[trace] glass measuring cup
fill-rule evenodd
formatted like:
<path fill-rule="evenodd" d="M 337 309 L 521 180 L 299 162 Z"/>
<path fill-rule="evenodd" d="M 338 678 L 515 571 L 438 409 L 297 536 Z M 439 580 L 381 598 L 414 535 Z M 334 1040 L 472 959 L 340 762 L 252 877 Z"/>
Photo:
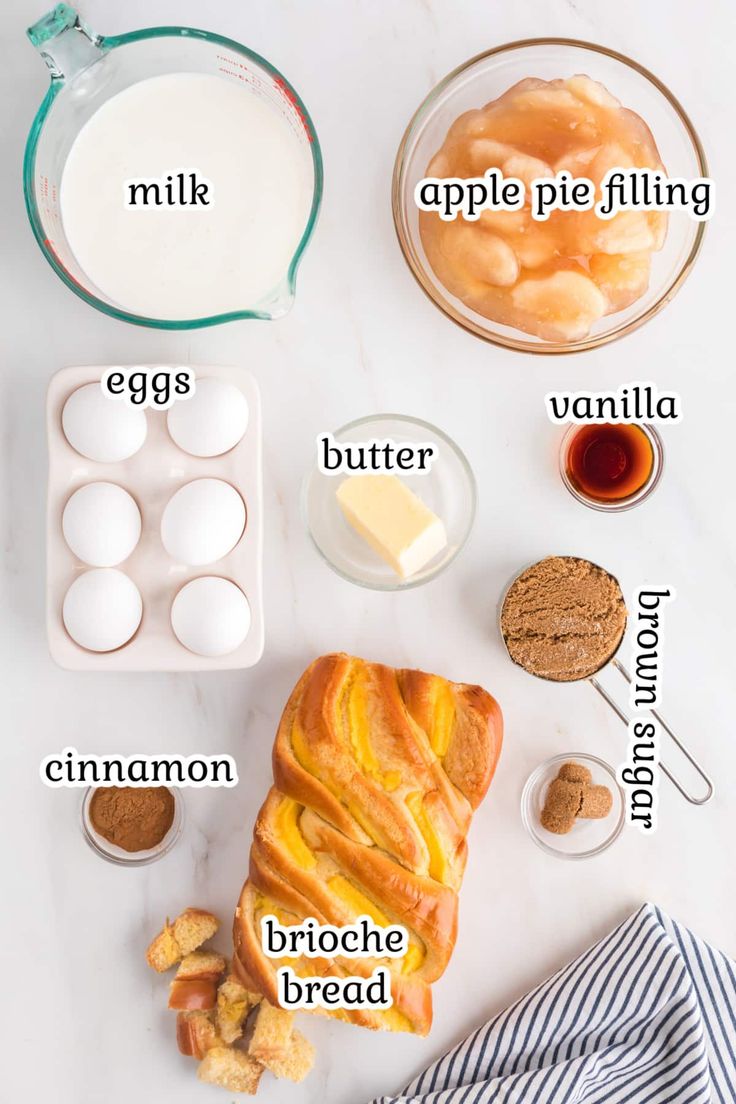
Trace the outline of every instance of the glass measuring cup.
<path fill-rule="evenodd" d="M 36 240 L 58 277 L 86 302 L 113 317 L 139 325 L 172 330 L 197 328 L 245 318 L 273 319 L 287 312 L 294 298 L 297 268 L 315 227 L 324 183 L 321 150 L 310 116 L 294 88 L 268 61 L 233 40 L 205 31 L 184 27 L 155 27 L 107 38 L 93 32 L 70 6 L 61 3 L 28 30 L 29 39 L 40 52 L 50 72 L 51 84 L 31 127 L 24 156 L 23 181 L 27 212 Z M 312 178 L 313 195 L 306 225 L 283 279 L 264 303 L 244 304 L 242 310 L 182 320 L 161 319 L 130 313 L 95 286 L 78 264 L 67 239 L 61 217 L 59 199 L 61 178 L 66 158 L 81 128 L 106 101 L 134 84 L 151 77 L 180 72 L 209 74 L 228 81 L 244 82 L 252 93 L 268 101 L 285 119 Z"/>
<path fill-rule="evenodd" d="M 705 784 L 705 790 L 701 796 L 694 795 L 688 791 L 678 777 L 661 760 L 659 766 L 662 772 L 688 802 L 695 805 L 705 805 L 715 793 L 713 783 L 703 768 L 656 709 L 650 708 L 646 711 L 653 717 Z M 619 673 L 629 685 L 633 682 L 630 673 L 617 657 L 625 635 L 625 624 L 620 639 L 612 651 L 595 670 L 563 680 L 567 682 L 588 681 L 623 723 L 628 726 L 630 719 L 622 708 L 596 677 L 609 665 Z M 503 631 L 502 621 L 505 604 L 510 592 L 522 575 L 534 565 L 529 565 L 516 575 L 504 592 L 498 610 L 498 621 L 499 631 L 509 658 L 529 674 L 547 681 L 558 682 L 532 670 L 512 655 Z M 579 557 L 561 557 L 565 559 L 573 559 L 586 563 L 609 576 L 621 591 L 620 584 L 610 572 Z"/>

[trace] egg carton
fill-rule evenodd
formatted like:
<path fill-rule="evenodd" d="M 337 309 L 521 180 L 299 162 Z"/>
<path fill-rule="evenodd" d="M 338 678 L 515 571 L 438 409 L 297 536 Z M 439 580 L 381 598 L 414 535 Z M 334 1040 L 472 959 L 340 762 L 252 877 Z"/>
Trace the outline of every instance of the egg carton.
<path fill-rule="evenodd" d="M 232 383 L 244 393 L 249 409 L 248 427 L 240 442 L 224 455 L 200 459 L 181 450 L 167 432 L 167 410 L 146 409 L 147 437 L 141 448 L 128 459 L 114 463 L 100 463 L 84 458 L 69 444 L 62 427 L 62 411 L 67 398 L 81 386 L 99 380 L 109 366 L 67 367 L 54 374 L 47 393 L 47 427 L 49 462 L 47 506 L 47 632 L 51 656 L 61 667 L 72 670 L 195 671 L 248 668 L 258 662 L 263 652 L 264 636 L 262 593 L 262 456 L 260 395 L 257 384 L 249 373 L 239 367 L 194 366 L 197 379 L 214 378 Z M 97 652 L 80 647 L 67 632 L 62 613 L 65 594 L 75 579 L 92 567 L 75 556 L 64 539 L 61 520 L 67 500 L 81 486 L 98 480 L 118 484 L 132 495 L 141 513 L 141 536 L 132 554 L 116 567 L 135 583 L 143 600 L 141 624 L 129 642 L 113 651 Z M 226 557 L 205 566 L 195 567 L 174 561 L 161 543 L 160 528 L 163 511 L 173 494 L 190 481 L 207 477 L 222 479 L 236 488 L 246 505 L 246 522 L 242 537 Z M 251 622 L 248 635 L 236 650 L 214 658 L 195 654 L 182 645 L 172 630 L 170 616 L 173 600 L 183 585 L 200 576 L 218 576 L 232 581 L 244 592 L 250 606 Z M 175 368 L 168 365 L 148 365 L 149 370 Z"/>

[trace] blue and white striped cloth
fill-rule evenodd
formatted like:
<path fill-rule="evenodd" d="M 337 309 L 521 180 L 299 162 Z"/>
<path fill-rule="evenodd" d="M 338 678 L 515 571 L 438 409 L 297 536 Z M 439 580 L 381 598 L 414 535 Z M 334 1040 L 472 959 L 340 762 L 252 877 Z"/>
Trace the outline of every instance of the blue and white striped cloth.
<path fill-rule="evenodd" d="M 373 1104 L 674 1104 L 736 1104 L 736 964 L 648 903 L 599 943 L 477 1031 L 425 1071 L 398 1096 L 383 1096 Z"/>

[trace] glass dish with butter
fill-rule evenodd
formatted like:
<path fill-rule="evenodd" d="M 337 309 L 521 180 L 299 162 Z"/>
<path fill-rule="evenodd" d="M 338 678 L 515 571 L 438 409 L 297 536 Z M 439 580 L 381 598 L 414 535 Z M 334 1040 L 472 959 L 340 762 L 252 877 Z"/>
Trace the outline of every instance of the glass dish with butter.
<path fill-rule="evenodd" d="M 302 504 L 306 525 L 316 548 L 331 568 L 344 578 L 364 587 L 387 591 L 415 587 L 435 577 L 451 563 L 467 540 L 475 516 L 476 498 L 475 478 L 465 456 L 455 443 L 437 427 L 418 419 L 395 414 L 378 414 L 352 422 L 333 433 L 320 435 L 316 462 L 304 481 Z M 325 451 L 324 438 L 329 438 L 329 452 Z"/>

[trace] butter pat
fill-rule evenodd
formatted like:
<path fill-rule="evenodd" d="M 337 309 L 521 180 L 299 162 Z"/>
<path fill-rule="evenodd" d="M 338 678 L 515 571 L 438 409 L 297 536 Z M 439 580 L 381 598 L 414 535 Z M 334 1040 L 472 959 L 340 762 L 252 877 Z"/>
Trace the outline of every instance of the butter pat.
<path fill-rule="evenodd" d="M 417 573 L 448 544 L 444 524 L 397 476 L 380 474 L 349 477 L 341 483 L 337 491 L 338 502 L 347 520 L 360 535 L 393 569 L 402 578 L 407 578 Z"/>

